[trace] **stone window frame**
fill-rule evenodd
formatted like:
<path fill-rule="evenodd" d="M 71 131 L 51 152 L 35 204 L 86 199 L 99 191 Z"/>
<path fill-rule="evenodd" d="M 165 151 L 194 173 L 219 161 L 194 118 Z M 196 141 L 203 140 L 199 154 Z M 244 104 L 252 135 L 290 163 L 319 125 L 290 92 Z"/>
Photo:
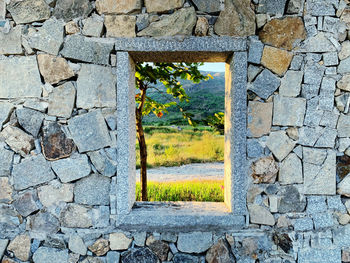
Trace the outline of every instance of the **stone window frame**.
<path fill-rule="evenodd" d="M 181 231 L 239 229 L 245 226 L 247 214 L 246 196 L 247 192 L 247 163 L 246 152 L 247 130 L 247 38 L 221 37 L 189 37 L 184 39 L 119 38 L 115 39 L 115 45 L 117 61 L 117 134 L 118 163 L 117 170 L 116 224 L 118 228 L 130 230 L 168 230 Z M 225 79 L 225 172 L 224 181 L 225 203 L 190 202 L 135 202 L 135 186 L 136 182 L 135 153 L 136 128 L 135 123 L 135 62 L 226 62 Z"/>

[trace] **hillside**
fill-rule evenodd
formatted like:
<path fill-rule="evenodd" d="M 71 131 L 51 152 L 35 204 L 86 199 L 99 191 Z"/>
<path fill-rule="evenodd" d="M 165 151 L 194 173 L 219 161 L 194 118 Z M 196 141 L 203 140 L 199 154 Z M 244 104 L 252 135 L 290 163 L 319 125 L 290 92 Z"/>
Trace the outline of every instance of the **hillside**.
<path fill-rule="evenodd" d="M 204 74 L 211 74 L 213 78 L 198 84 L 194 84 L 186 80 L 181 82 L 187 93 L 191 98 L 189 103 L 181 103 L 178 105 L 188 112 L 194 114 L 194 119 L 198 121 L 203 119 L 217 112 L 224 112 L 225 90 L 225 73 L 221 72 L 220 73 L 214 72 L 201 72 Z M 162 118 L 157 118 L 153 113 L 145 117 L 143 122 L 147 125 L 184 125 L 189 124 L 183 118 L 177 107 L 171 107 L 169 110 L 169 114 L 164 114 Z M 148 96 L 158 101 L 162 102 L 166 101 L 165 95 L 158 92 L 158 91 L 148 90 Z M 160 83 L 156 87 L 161 90 L 165 90 Z"/>

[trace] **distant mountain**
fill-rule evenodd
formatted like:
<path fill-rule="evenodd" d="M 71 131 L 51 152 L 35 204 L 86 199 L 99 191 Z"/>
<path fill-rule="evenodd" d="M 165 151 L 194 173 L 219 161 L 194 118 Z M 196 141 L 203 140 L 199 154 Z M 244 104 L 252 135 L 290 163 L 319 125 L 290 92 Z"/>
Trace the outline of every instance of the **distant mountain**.
<path fill-rule="evenodd" d="M 189 103 L 181 103 L 178 105 L 187 112 L 194 114 L 194 119 L 198 121 L 202 120 L 215 113 L 224 111 L 225 95 L 225 73 L 221 72 L 201 72 L 205 75 L 210 74 L 214 77 L 195 85 L 191 81 L 185 80 L 180 81 L 187 93 L 191 98 Z M 168 109 L 170 114 L 164 114 L 162 118 L 159 118 L 152 114 L 144 118 L 143 123 L 147 125 L 185 125 L 189 123 L 183 118 L 177 107 L 172 107 Z M 165 95 L 151 89 L 147 93 L 149 97 L 161 102 L 166 102 Z M 157 88 L 165 91 L 161 84 L 156 84 Z"/>

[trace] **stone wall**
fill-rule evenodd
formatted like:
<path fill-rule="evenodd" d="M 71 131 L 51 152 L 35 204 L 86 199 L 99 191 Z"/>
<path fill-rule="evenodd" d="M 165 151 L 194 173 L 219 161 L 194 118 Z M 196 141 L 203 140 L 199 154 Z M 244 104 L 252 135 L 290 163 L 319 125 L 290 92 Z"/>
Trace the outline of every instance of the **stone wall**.
<path fill-rule="evenodd" d="M 217 262 L 316 263 L 350 262 L 350 144 L 350 8 L 348 0 L 229 0 L 223 1 L 213 0 L 58 0 L 0 0 L 0 260 L 5 263 L 18 262 L 108 262 Z M 203 229 L 199 231 L 127 231 L 116 228 L 117 141 L 116 86 L 116 37 L 153 37 L 159 40 L 182 41 L 188 35 L 215 39 L 225 36 L 248 37 L 248 112 L 247 159 L 248 179 L 246 225 L 241 229 L 214 231 Z"/>

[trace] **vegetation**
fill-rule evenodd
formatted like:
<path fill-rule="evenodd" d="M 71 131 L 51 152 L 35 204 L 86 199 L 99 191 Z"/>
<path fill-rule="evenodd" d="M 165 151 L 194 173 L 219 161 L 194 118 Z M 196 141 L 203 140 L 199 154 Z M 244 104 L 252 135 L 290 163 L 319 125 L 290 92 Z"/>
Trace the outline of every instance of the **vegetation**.
<path fill-rule="evenodd" d="M 154 182 L 148 182 L 148 197 L 149 201 L 198 201 L 203 202 L 207 201 L 216 202 L 224 202 L 224 180 L 210 180 L 206 181 L 202 180 L 200 181 L 183 181 L 162 183 Z M 140 183 L 136 183 L 136 200 L 141 202 L 141 188 Z"/>

